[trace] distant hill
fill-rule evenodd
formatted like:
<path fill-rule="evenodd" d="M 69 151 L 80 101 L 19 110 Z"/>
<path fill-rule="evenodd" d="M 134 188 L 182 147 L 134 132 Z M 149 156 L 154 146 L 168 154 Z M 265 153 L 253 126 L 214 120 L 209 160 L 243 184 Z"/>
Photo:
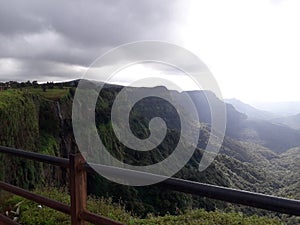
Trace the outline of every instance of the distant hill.
<path fill-rule="evenodd" d="M 300 131 L 296 130 L 284 125 L 275 124 L 267 121 L 261 120 L 245 120 L 241 125 L 240 131 L 237 131 L 237 135 L 236 138 L 247 141 L 259 144 L 270 149 L 275 152 L 279 153 L 284 152 L 291 148 L 295 147 L 300 146 Z"/>
<path fill-rule="evenodd" d="M 266 111 L 258 109 L 237 99 L 233 99 L 227 99 L 224 101 L 234 106 L 236 110 L 247 115 L 249 119 L 254 119 L 267 120 L 278 117 L 276 114 Z"/>
<path fill-rule="evenodd" d="M 294 129 L 296 128 L 294 123 L 299 118 L 295 117 L 287 117 L 281 118 L 282 122 L 281 123 L 279 118 L 277 122 L 276 114 L 270 112 L 257 109 L 236 99 L 226 99 L 227 104 L 233 105 L 234 110 L 228 111 L 228 118 L 232 117 L 233 119 L 227 121 L 228 128 L 227 135 L 242 141 L 247 141 L 258 144 L 270 149 L 274 152 L 280 153 L 286 151 L 291 148 L 296 147 L 300 145 L 300 131 Z M 249 117 L 243 119 L 236 117 L 235 111 L 237 112 L 243 113 Z M 293 124 L 295 126 L 289 126 L 289 124 Z M 300 127 L 300 119 L 298 124 Z"/>
<path fill-rule="evenodd" d="M 272 122 L 285 125 L 290 127 L 294 129 L 300 130 L 300 112 L 299 114 L 291 116 L 283 117 L 272 119 Z"/>
<path fill-rule="evenodd" d="M 242 141 L 247 141 L 255 143 L 263 146 L 270 149 L 274 152 L 280 153 L 286 151 L 291 148 L 295 147 L 300 146 L 300 131 L 291 128 L 281 124 L 276 124 L 271 122 L 267 120 L 247 118 L 246 114 L 239 111 L 231 104 L 227 103 L 226 105 L 227 115 L 227 121 L 226 136 Z M 189 92 L 189 94 L 193 100 L 198 110 L 200 121 L 206 123 L 210 124 L 210 108 L 206 99 L 203 91 L 192 91 L 194 92 Z M 214 94 L 210 92 L 206 92 L 207 96 L 213 104 L 217 105 L 223 103 Z M 252 112 L 259 117 L 266 116 L 269 114 L 274 117 L 274 114 L 258 110 L 253 108 Z M 247 107 L 247 104 L 242 103 L 238 105 L 244 105 L 244 108 L 251 108 L 251 106 Z"/>

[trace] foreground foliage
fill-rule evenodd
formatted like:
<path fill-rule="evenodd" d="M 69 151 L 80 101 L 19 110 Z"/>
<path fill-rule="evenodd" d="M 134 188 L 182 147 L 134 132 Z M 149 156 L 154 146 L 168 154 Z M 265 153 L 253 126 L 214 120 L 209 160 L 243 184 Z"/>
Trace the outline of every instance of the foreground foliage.
<path fill-rule="evenodd" d="M 181 215 L 175 216 L 167 215 L 163 217 L 152 217 L 142 220 L 136 220 L 137 224 L 145 225 L 156 224 L 160 225 L 169 224 L 179 225 L 183 224 L 196 225 L 210 225 L 214 224 L 223 225 L 254 225 L 252 224 L 259 225 L 266 225 L 281 224 L 280 222 L 274 219 L 270 219 L 262 217 L 252 216 L 249 217 L 242 214 L 236 213 L 212 212 L 207 212 L 203 210 L 191 210 Z"/>
<path fill-rule="evenodd" d="M 176 216 L 168 215 L 161 217 L 156 217 L 152 215 L 148 215 L 146 219 L 140 219 L 129 212 L 120 204 L 112 203 L 112 199 L 109 199 L 89 197 L 88 202 L 88 208 L 90 211 L 108 218 L 128 224 L 152 225 L 157 224 L 188 224 L 219 225 L 224 225 L 228 224 L 235 225 L 250 225 L 254 224 L 259 225 L 277 225 L 281 224 L 278 220 L 254 216 L 246 216 L 242 214 L 236 213 L 212 212 L 207 212 L 203 210 L 189 210 L 186 212 Z M 15 219 L 22 224 L 27 225 L 53 225 L 60 224 L 65 225 L 70 224 L 70 217 L 47 207 L 41 206 L 38 204 L 18 196 L 10 195 L 5 192 L 0 192 L 0 213 L 7 213 L 10 217 Z M 48 189 L 36 190 L 35 193 L 52 198 L 70 205 L 70 199 L 65 190 L 49 188 Z"/>

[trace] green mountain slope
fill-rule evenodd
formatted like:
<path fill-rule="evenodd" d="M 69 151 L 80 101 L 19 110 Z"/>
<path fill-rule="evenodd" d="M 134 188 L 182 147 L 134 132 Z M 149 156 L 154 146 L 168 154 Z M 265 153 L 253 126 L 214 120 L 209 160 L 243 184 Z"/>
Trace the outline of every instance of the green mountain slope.
<path fill-rule="evenodd" d="M 197 123 L 190 121 L 191 129 L 201 127 L 201 133 L 198 143 L 198 147 L 189 162 L 176 176 L 181 178 L 223 186 L 264 193 L 298 198 L 299 173 L 298 166 L 298 148 L 286 150 L 297 145 L 298 141 L 298 134 L 295 130 L 283 128 L 258 121 L 247 121 L 245 115 L 236 111 L 231 105 L 227 105 L 228 117 L 228 127 L 227 134 L 219 155 L 206 171 L 198 172 L 198 166 L 208 141 L 210 126 L 209 108 L 202 92 L 189 92 L 190 95 L 195 102 L 201 122 Z M 3 145 L 31 150 L 64 157 L 75 147 L 71 119 L 74 90 L 71 89 L 57 96 L 55 90 L 48 96 L 42 92 L 27 90 L 12 90 L 0 93 L 0 122 L 6 125 L 1 127 L 0 140 Z M 167 134 L 162 143 L 154 150 L 147 152 L 138 152 L 128 148 L 118 141 L 112 129 L 110 114 L 111 108 L 115 98 L 122 87 L 109 85 L 100 93 L 95 111 L 97 128 L 101 139 L 105 145 L 117 159 L 135 165 L 141 165 L 152 164 L 161 160 L 171 154 L 180 136 L 180 126 L 176 110 L 169 104 L 156 98 L 149 98 L 138 103 L 131 112 L 130 123 L 134 134 L 141 139 L 149 136 L 149 122 L 151 118 L 158 116 L 164 119 L 168 127 Z M 210 210 L 232 208 L 228 204 L 199 197 L 195 197 L 177 192 L 162 189 L 157 186 L 141 187 L 132 187 L 115 184 L 99 176 L 89 175 L 88 192 L 98 196 L 112 197 L 117 203 L 121 199 L 126 205 L 127 209 L 144 216 L 149 213 L 159 214 L 163 215 L 167 213 L 175 214 L 178 209 L 186 209 L 194 207 Z M 33 164 L 28 164 L 21 160 L 14 159 L 7 157 L 0 162 L 11 161 L 13 168 L 5 168 L 5 164 L 0 163 L 3 179 L 14 184 L 29 188 L 34 188 L 40 185 L 58 180 L 58 185 L 64 185 L 66 174 L 60 170 Z M 218 104 L 219 100 L 212 94 L 207 95 Z M 285 153 L 278 154 L 278 149 Z M 251 212 L 248 207 L 244 212 Z"/>

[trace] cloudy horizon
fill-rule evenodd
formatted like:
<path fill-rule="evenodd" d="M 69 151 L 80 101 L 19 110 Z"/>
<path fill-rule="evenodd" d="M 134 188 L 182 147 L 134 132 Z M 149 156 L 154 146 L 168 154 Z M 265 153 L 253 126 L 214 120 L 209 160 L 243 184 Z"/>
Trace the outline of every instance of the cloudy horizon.
<path fill-rule="evenodd" d="M 238 98 L 247 102 L 256 100 L 267 101 L 300 101 L 300 95 L 298 91 L 300 69 L 298 63 L 300 48 L 299 15 L 300 4 L 295 0 L 264 0 L 244 1 L 230 0 L 225 2 L 217 0 L 209 1 L 190 0 L 164 1 L 109 1 L 82 0 L 74 1 L 42 1 L 34 0 L 20 1 L 0 1 L 0 81 L 17 81 L 38 80 L 38 82 L 71 80 L 81 78 L 94 60 L 109 50 L 125 43 L 147 40 L 155 40 L 167 42 L 184 47 L 194 53 L 207 65 L 218 82 L 225 98 Z"/>

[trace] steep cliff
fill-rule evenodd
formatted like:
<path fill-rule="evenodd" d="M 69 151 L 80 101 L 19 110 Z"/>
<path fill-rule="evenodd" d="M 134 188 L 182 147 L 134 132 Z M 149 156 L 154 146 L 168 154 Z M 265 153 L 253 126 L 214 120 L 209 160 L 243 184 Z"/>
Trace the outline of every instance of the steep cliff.
<path fill-rule="evenodd" d="M 27 90 L 10 90 L 0 93 L 0 119 L 1 123 L 0 134 L 0 144 L 3 146 L 12 147 L 25 150 L 63 157 L 67 155 L 68 141 L 69 135 L 63 136 L 64 130 L 68 130 L 68 126 L 71 118 L 70 108 L 71 100 L 68 95 L 56 100 L 50 100 Z M 53 183 L 55 179 L 60 183 L 64 182 L 61 171 L 56 168 L 27 160 L 6 155 L 0 154 L 1 179 L 16 185 L 27 188 L 34 188 L 40 184 L 49 183 Z"/>

